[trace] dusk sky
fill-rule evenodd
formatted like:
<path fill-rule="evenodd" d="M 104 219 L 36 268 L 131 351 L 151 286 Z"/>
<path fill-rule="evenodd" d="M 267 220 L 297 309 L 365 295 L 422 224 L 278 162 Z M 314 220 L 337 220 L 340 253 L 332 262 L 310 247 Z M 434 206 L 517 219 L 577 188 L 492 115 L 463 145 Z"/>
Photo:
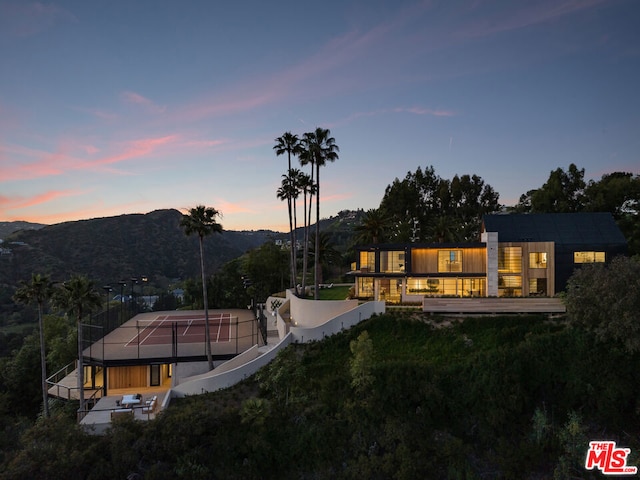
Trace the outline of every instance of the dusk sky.
<path fill-rule="evenodd" d="M 51 2 L 0 0 L 0 221 L 23 220 L 48 224 L 169 208 L 184 210 L 199 204 L 215 207 L 224 215 L 219 221 L 227 230 L 256 229 L 289 230 L 286 204 L 275 197 L 288 161 L 273 152 L 274 139 L 288 130 L 299 135 L 318 127 L 329 128 L 340 149 L 340 158 L 321 170 L 321 217 L 328 217 L 345 210 L 378 208 L 386 186 L 410 172 L 432 165 L 440 177 L 477 173 L 500 194 L 500 204 L 514 205 L 522 193 L 543 185 L 552 170 L 574 163 L 592 180 L 614 171 L 640 172 L 640 2 L 636 0 L 425 0 L 264 1 L 66 0 Z"/>

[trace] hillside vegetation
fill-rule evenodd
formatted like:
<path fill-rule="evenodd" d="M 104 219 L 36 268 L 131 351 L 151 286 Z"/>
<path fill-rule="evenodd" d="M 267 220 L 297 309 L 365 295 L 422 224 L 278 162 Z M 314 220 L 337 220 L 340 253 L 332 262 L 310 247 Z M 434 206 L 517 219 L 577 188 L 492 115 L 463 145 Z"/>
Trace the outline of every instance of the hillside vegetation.
<path fill-rule="evenodd" d="M 133 214 L 64 223 L 44 227 L 37 230 L 22 230 L 14 233 L 6 239 L 6 243 L 18 242 L 26 245 L 10 245 L 14 254 L 1 259 L 0 283 L 15 284 L 21 279 L 29 278 L 32 272 L 49 275 L 55 280 L 66 280 L 71 273 L 85 274 L 100 284 L 114 282 L 144 275 L 156 281 L 160 278 L 190 278 L 199 275 L 199 263 L 197 238 L 186 236 L 180 225 L 181 213 L 177 210 L 157 210 L 147 214 Z M 221 235 L 212 236 L 205 239 L 207 271 L 213 273 L 223 264 L 262 244 L 268 239 L 279 234 L 269 231 L 226 231 Z"/>
<path fill-rule="evenodd" d="M 51 421 L 41 421 L 25 432 L 13 451 L 7 452 L 0 479 L 35 478 L 81 478 L 94 479 L 119 478 L 176 479 L 343 478 L 451 479 L 516 478 L 599 478 L 583 469 L 589 439 L 612 439 L 632 450 L 628 465 L 637 465 L 640 448 L 637 387 L 640 377 L 637 355 L 626 354 L 614 344 L 599 342 L 587 331 L 538 316 L 492 317 L 447 320 L 418 314 L 394 313 L 375 317 L 348 331 L 313 344 L 291 346 L 256 375 L 234 388 L 174 401 L 162 415 L 148 423 L 126 421 L 117 423 L 104 437 L 84 436 L 70 417 L 60 413 Z"/>

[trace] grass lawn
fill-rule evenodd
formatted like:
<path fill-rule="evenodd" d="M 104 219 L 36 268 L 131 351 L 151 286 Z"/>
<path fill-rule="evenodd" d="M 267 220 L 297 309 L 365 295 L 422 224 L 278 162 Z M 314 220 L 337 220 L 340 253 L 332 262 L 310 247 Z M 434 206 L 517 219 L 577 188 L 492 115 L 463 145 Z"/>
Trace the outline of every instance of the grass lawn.
<path fill-rule="evenodd" d="M 350 286 L 335 286 L 328 288 L 320 289 L 319 294 L 319 300 L 344 300 L 348 297 Z"/>

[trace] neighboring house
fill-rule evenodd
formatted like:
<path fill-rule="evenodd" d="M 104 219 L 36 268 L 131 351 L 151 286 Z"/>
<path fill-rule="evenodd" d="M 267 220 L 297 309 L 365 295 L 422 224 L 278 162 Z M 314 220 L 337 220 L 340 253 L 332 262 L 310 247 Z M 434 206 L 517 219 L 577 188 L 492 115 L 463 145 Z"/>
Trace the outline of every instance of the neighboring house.
<path fill-rule="evenodd" d="M 456 297 L 521 297 L 536 296 L 551 297 L 564 290 L 573 271 L 584 263 L 609 262 L 613 257 L 627 253 L 626 241 L 610 213 L 569 213 L 565 214 L 538 214 L 488 215 L 484 217 L 480 241 L 475 243 L 391 244 L 375 244 L 357 247 L 357 258 L 351 273 L 355 278 L 356 296 L 361 299 L 383 300 L 392 303 L 421 301 L 425 296 Z"/>

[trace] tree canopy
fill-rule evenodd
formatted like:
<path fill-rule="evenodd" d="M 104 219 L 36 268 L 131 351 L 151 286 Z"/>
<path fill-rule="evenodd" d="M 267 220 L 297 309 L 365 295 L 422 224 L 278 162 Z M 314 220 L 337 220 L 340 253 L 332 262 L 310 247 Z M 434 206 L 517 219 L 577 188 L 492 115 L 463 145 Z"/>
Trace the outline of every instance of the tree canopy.
<path fill-rule="evenodd" d="M 620 344 L 630 353 L 640 352 L 640 280 L 640 259 L 620 256 L 613 259 L 610 264 L 600 263 L 588 264 L 577 270 L 569 280 L 566 295 L 567 312 L 571 321 L 575 324 L 583 326 L 591 330 L 602 340 Z"/>
<path fill-rule="evenodd" d="M 442 228 L 434 230 L 433 225 L 443 223 L 439 218 L 446 217 L 449 224 L 446 229 L 448 239 L 459 241 L 475 241 L 479 237 L 482 215 L 499 211 L 499 194 L 478 175 L 455 175 L 451 180 L 443 179 L 436 174 L 432 166 L 423 169 L 419 167 L 414 173 L 409 172 L 402 181 L 396 178 L 392 184 L 387 186 L 379 208 L 394 226 L 389 240 L 400 241 L 443 241 Z"/>
<path fill-rule="evenodd" d="M 602 175 L 601 180 L 592 180 L 585 182 L 584 178 L 585 172 L 584 168 L 580 169 L 574 164 L 570 164 L 566 172 L 561 167 L 552 171 L 547 181 L 540 188 L 531 190 L 521 196 L 518 204 L 513 207 L 514 211 L 521 213 L 561 213 L 584 212 L 610 212 L 627 240 L 630 254 L 640 254 L 640 176 L 627 172 L 613 172 Z"/>

